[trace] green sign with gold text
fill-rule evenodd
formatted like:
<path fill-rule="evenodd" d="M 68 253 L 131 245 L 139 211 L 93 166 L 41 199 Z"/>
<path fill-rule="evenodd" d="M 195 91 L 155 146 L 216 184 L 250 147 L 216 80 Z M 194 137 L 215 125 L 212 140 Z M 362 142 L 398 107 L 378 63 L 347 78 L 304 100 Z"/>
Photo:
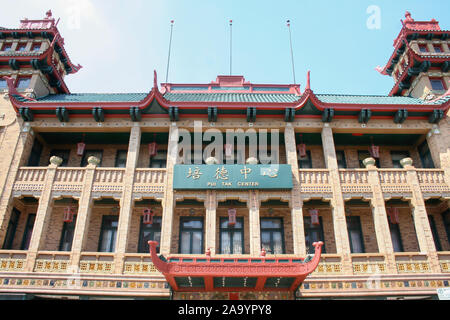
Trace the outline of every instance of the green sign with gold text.
<path fill-rule="evenodd" d="M 218 165 L 174 165 L 173 189 L 185 190 L 212 189 L 223 190 L 230 189 L 292 189 L 293 185 L 291 166 L 286 164 L 274 165 L 228 165 L 224 164 Z"/>

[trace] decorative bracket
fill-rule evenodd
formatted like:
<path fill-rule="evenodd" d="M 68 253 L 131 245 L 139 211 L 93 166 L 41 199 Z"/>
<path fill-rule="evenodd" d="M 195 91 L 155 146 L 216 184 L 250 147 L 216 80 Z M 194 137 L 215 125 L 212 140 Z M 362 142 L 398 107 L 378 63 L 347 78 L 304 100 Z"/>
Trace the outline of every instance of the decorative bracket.
<path fill-rule="evenodd" d="M 404 122 L 407 119 L 408 115 L 408 111 L 405 109 L 399 109 L 396 113 L 394 117 L 394 123 L 400 124 Z"/>
<path fill-rule="evenodd" d="M 208 121 L 211 122 L 215 122 L 217 121 L 217 117 L 218 111 L 217 107 L 208 107 Z"/>
<path fill-rule="evenodd" d="M 295 109 L 293 108 L 286 108 L 285 111 L 285 116 L 284 118 L 285 122 L 293 122 L 295 118 Z"/>
<path fill-rule="evenodd" d="M 334 112 L 335 113 L 333 108 L 325 108 L 322 114 L 322 122 L 332 122 L 334 116 Z"/>
<path fill-rule="evenodd" d="M 247 107 L 247 122 L 255 122 L 256 120 L 256 107 Z"/>
<path fill-rule="evenodd" d="M 443 110 L 441 110 L 435 109 L 431 115 L 430 115 L 429 119 L 429 123 L 437 124 L 439 121 L 443 119 L 444 115 L 444 114 Z"/>
<path fill-rule="evenodd" d="M 92 111 L 93 116 L 96 122 L 104 122 L 104 110 L 100 107 L 94 107 Z"/>
<path fill-rule="evenodd" d="M 32 111 L 27 107 L 26 108 L 22 107 L 19 109 L 19 113 L 24 121 L 29 122 L 30 122 L 34 120 L 34 116 Z"/>
<path fill-rule="evenodd" d="M 132 121 L 135 122 L 141 121 L 142 117 L 141 114 L 141 110 L 137 107 L 131 107 L 130 110 L 130 116 Z"/>
<path fill-rule="evenodd" d="M 362 109 L 358 117 L 358 122 L 361 123 L 368 123 L 371 117 L 372 113 L 373 112 L 369 109 Z"/>
<path fill-rule="evenodd" d="M 169 107 L 169 116 L 171 121 L 178 121 L 179 119 L 179 112 L 178 107 L 174 106 L 170 106 L 172 107 Z"/>
<path fill-rule="evenodd" d="M 68 122 L 69 120 L 69 114 L 68 110 L 64 107 L 57 107 L 56 110 L 56 115 L 60 122 Z"/>

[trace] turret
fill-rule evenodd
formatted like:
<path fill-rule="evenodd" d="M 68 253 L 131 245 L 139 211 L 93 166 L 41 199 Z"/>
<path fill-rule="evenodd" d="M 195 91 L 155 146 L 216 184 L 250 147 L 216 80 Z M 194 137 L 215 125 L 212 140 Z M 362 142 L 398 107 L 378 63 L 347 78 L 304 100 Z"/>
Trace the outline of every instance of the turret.
<path fill-rule="evenodd" d="M 410 13 L 406 11 L 405 20 L 401 20 L 402 28 L 398 36 L 394 41 L 394 51 L 385 67 L 376 69 L 382 74 L 391 76 L 395 83 L 389 94 L 392 96 L 410 96 L 426 100 L 430 100 L 438 97 L 444 94 L 450 88 L 450 51 L 449 47 L 450 35 L 450 31 L 440 29 L 439 22 L 434 19 L 427 21 L 416 21 L 412 18 Z"/>
<path fill-rule="evenodd" d="M 64 81 L 65 76 L 72 73 L 76 73 L 81 67 L 80 65 L 75 66 L 71 61 L 67 53 L 64 48 L 64 40 L 61 36 L 57 28 L 58 21 L 53 18 L 50 10 L 43 19 L 37 20 L 30 20 L 26 18 L 20 21 L 20 27 L 15 29 L 5 28 L 0 28 L 0 91 L 6 91 L 7 87 L 6 80 L 1 78 L 5 76 L 13 78 L 14 84 L 18 91 L 31 98 L 38 98 L 49 94 L 64 93 L 70 93 Z"/>

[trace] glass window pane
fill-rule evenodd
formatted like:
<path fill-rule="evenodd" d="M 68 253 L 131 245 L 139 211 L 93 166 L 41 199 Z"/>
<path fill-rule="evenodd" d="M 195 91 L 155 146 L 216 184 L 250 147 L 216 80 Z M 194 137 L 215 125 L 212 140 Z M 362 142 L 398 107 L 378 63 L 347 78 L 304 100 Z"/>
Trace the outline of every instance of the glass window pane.
<path fill-rule="evenodd" d="M 192 244 L 192 253 L 200 254 L 202 250 L 202 232 L 193 232 L 192 235 L 193 239 Z"/>
<path fill-rule="evenodd" d="M 0 79 L 0 89 L 5 89 L 7 88 L 7 84 L 6 80 L 2 79 Z"/>
<path fill-rule="evenodd" d="M 231 252 L 230 235 L 230 233 L 228 232 L 222 232 L 221 237 L 221 253 L 226 254 L 232 253 Z"/>
<path fill-rule="evenodd" d="M 188 220 L 183 222 L 183 228 L 202 228 L 202 221 L 198 220 Z"/>
<path fill-rule="evenodd" d="M 281 219 L 261 219 L 261 228 L 281 228 Z"/>
<path fill-rule="evenodd" d="M 190 253 L 190 232 L 182 232 L 181 235 L 181 241 L 180 239 L 181 245 L 180 251 L 182 254 L 186 254 Z"/>
<path fill-rule="evenodd" d="M 267 253 L 268 252 L 272 252 L 271 251 L 270 232 L 261 232 L 261 247 L 265 249 Z"/>
<path fill-rule="evenodd" d="M 241 254 L 242 252 L 242 245 L 243 247 L 242 238 L 242 233 L 240 232 L 234 232 L 233 235 L 233 253 L 236 254 Z"/>
<path fill-rule="evenodd" d="M 273 232 L 273 248 L 274 254 L 281 254 L 283 253 L 282 246 L 282 237 L 281 232 Z"/>
<path fill-rule="evenodd" d="M 352 246 L 352 253 L 363 253 L 362 246 L 362 241 L 360 233 L 358 230 L 351 230 L 350 233 L 351 240 Z"/>
<path fill-rule="evenodd" d="M 16 84 L 17 89 L 25 89 L 29 87 L 31 80 L 31 78 L 19 78 L 17 81 L 17 86 Z"/>

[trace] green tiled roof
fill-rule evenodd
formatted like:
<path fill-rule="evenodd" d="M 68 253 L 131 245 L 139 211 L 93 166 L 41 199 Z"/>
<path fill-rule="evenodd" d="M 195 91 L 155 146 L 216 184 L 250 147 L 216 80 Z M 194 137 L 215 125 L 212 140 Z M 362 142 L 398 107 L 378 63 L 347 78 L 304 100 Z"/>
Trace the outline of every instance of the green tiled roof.
<path fill-rule="evenodd" d="M 174 103 L 179 102 L 223 102 L 264 103 L 266 102 L 271 103 L 291 103 L 297 101 L 300 97 L 294 94 L 251 93 L 165 93 L 164 98 Z"/>
<path fill-rule="evenodd" d="M 427 104 L 426 102 L 420 99 L 416 98 L 401 96 L 395 96 L 361 95 L 351 95 L 329 94 L 316 94 L 317 98 L 321 101 L 325 103 L 338 103 L 361 104 L 373 105 L 382 104 L 390 104 L 395 105 L 399 104 L 422 105 Z"/>
<path fill-rule="evenodd" d="M 175 104 L 178 102 L 212 102 L 210 103 L 227 102 L 256 103 L 291 103 L 299 100 L 301 98 L 294 94 L 255 93 L 171 93 L 164 94 L 164 98 Z M 416 98 L 400 96 L 361 95 L 325 94 L 316 94 L 317 98 L 324 103 L 372 105 L 384 104 L 389 105 L 396 105 L 400 104 L 407 105 L 429 105 L 426 101 Z M 59 102 L 63 103 L 68 102 L 134 102 L 142 101 L 149 93 L 76 93 L 74 94 L 53 94 L 37 99 L 38 102 Z M 432 104 L 441 104 L 449 98 L 447 97 Z"/>
<path fill-rule="evenodd" d="M 44 97 L 37 99 L 38 102 L 94 102 L 135 102 L 142 101 L 149 93 L 77 93 L 75 94 L 56 94 L 48 95 Z"/>

